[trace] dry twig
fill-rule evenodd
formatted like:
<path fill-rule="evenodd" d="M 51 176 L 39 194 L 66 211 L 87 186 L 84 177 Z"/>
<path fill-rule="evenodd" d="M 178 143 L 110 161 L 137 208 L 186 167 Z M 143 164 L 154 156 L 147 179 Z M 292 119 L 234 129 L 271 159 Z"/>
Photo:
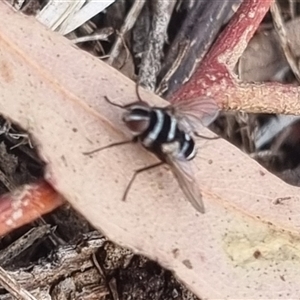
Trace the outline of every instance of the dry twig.
<path fill-rule="evenodd" d="M 80 37 L 75 38 L 71 40 L 72 42 L 76 44 L 78 43 L 82 43 L 86 42 L 102 40 L 103 41 L 107 41 L 109 36 L 114 32 L 113 28 L 109 27 L 110 28 L 105 28 L 105 30 L 101 30 L 101 32 L 98 32 L 94 34 L 86 36 Z"/>
<path fill-rule="evenodd" d="M 34 227 L 22 236 L 17 240 L 11 244 L 6 248 L 5 249 L 0 251 L 0 265 L 4 267 L 10 265 L 16 257 L 29 248 L 35 243 L 39 240 L 40 240 L 46 236 L 51 232 L 51 226 L 49 225 L 44 225 L 42 226 Z"/>
<path fill-rule="evenodd" d="M 145 3 L 145 0 L 135 0 L 133 5 L 132 6 L 130 11 L 127 16 L 121 29 L 120 30 L 115 42 L 112 47 L 111 50 L 109 58 L 107 61 L 108 64 L 111 65 L 113 64 L 115 60 L 118 56 L 121 50 L 122 45 L 124 40 L 124 36 L 134 25 L 136 21 L 136 20 L 140 13 Z"/>
<path fill-rule="evenodd" d="M 22 300 L 37 300 L 36 298 L 31 295 L 28 291 L 21 287 L 19 283 L 12 278 L 1 266 L 0 269 L 0 284 L 8 291 L 17 299 Z"/>
<path fill-rule="evenodd" d="M 163 56 L 163 49 L 165 42 L 167 38 L 167 30 L 172 13 L 173 10 L 176 3 L 175 1 L 156 0 L 151 3 L 153 7 L 154 14 L 152 16 L 152 22 L 151 31 L 149 37 L 147 41 L 147 48 L 144 53 L 142 57 L 142 61 L 140 66 L 139 79 L 139 84 L 148 89 L 153 91 L 155 89 L 157 77 L 161 67 L 161 60 Z"/>

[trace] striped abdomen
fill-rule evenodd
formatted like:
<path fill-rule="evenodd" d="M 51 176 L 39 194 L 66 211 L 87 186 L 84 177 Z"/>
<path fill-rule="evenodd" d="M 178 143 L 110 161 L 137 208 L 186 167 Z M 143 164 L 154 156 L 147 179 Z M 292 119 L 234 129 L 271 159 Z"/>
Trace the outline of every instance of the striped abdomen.
<path fill-rule="evenodd" d="M 192 159 L 195 155 L 195 144 L 190 135 L 179 128 L 177 119 L 167 110 L 160 108 L 152 108 L 142 105 L 130 105 L 123 118 L 124 121 L 128 127 L 144 146 L 158 154 L 163 154 L 162 150 L 162 146 L 168 144 L 174 144 L 176 148 L 175 154 L 177 158 Z"/>

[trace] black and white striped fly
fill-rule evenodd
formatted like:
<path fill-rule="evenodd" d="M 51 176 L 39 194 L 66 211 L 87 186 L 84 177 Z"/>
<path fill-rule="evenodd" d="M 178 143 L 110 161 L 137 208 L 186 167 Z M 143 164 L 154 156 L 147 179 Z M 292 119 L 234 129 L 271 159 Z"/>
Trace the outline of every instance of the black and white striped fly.
<path fill-rule="evenodd" d="M 145 102 L 141 100 L 131 104 L 123 106 L 112 102 L 107 98 L 106 99 L 109 103 L 125 110 L 123 117 L 123 121 L 132 134 L 134 142 L 139 142 L 148 150 L 155 154 L 162 162 L 135 171 L 124 193 L 123 200 L 125 200 L 132 184 L 136 176 L 142 172 L 156 167 L 166 163 L 169 165 L 187 199 L 194 207 L 199 212 L 204 213 L 204 207 L 200 190 L 194 178 L 192 169 L 189 163 L 196 155 L 196 147 L 193 135 L 200 136 L 197 132 L 199 128 L 215 119 L 219 110 L 215 102 L 211 98 L 198 99 L 176 103 L 166 107 L 151 107 Z M 133 140 L 115 143 L 84 154 L 91 154 L 106 148 L 131 142 Z"/>

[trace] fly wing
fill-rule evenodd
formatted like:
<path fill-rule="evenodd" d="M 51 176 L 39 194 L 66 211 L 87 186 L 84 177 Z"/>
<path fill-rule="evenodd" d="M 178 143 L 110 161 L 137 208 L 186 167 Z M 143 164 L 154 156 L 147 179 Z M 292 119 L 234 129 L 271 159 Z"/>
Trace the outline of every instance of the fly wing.
<path fill-rule="evenodd" d="M 207 126 L 215 120 L 219 113 L 219 108 L 217 104 L 213 98 L 206 97 L 198 98 L 189 99 L 184 101 L 178 100 L 172 103 L 172 107 L 174 108 L 174 114 L 180 122 L 179 123 L 185 131 L 190 132 L 196 132 L 200 130 L 202 126 Z"/>
<path fill-rule="evenodd" d="M 173 155 L 169 154 L 165 154 L 165 161 L 167 162 L 171 169 L 179 184 L 179 185 L 187 199 L 194 207 L 198 212 L 204 213 L 205 211 L 201 193 L 196 181 L 193 175 L 192 169 L 189 161 L 185 160 L 175 159 Z"/>

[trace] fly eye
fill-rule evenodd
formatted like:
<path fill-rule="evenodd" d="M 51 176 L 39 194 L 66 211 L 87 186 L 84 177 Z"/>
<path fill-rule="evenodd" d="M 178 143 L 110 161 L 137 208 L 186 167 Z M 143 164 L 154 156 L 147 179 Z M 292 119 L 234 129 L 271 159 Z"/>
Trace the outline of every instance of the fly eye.
<path fill-rule="evenodd" d="M 149 120 L 132 120 L 128 119 L 124 121 L 126 125 L 131 132 L 135 134 L 141 134 L 148 128 L 149 124 Z"/>

